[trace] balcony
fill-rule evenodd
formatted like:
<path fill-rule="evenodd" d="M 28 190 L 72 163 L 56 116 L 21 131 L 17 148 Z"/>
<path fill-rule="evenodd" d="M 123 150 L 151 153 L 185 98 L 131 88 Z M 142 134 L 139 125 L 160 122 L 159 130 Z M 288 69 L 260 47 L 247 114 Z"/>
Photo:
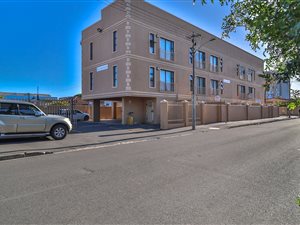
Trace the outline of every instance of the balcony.
<path fill-rule="evenodd" d="M 218 72 L 218 66 L 216 65 L 210 64 L 210 72 Z"/>
<path fill-rule="evenodd" d="M 205 69 L 205 61 L 195 61 L 195 64 L 196 68 L 203 69 Z"/>
<path fill-rule="evenodd" d="M 160 58 L 166 60 L 170 61 L 174 61 L 174 52 L 168 51 L 162 50 L 164 49 L 159 49 L 160 54 Z"/>
<path fill-rule="evenodd" d="M 220 89 L 211 88 L 210 91 L 210 95 L 215 96 L 220 94 Z"/>
<path fill-rule="evenodd" d="M 245 93 L 239 93 L 238 98 L 242 100 L 247 100 L 247 97 Z"/>
<path fill-rule="evenodd" d="M 170 83 L 162 82 L 161 80 L 160 85 L 160 92 L 174 92 L 174 83 Z"/>
<path fill-rule="evenodd" d="M 205 95 L 206 93 L 206 88 L 204 87 L 197 87 L 196 90 L 196 94 L 199 95 Z"/>

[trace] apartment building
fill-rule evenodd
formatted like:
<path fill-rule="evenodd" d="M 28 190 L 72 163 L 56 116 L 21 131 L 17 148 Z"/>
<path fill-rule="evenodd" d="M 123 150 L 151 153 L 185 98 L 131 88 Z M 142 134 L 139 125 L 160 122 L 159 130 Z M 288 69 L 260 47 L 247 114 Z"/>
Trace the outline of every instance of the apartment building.
<path fill-rule="evenodd" d="M 290 100 L 290 81 L 279 81 L 271 85 L 270 86 L 269 90 L 266 93 L 266 101 L 271 103 L 282 102 Z"/>
<path fill-rule="evenodd" d="M 257 75 L 263 71 L 263 60 L 231 44 L 144 1 L 117 0 L 101 11 L 101 20 L 82 31 L 82 99 L 93 101 L 94 111 L 94 121 L 99 121 L 100 101 L 122 102 L 122 123 L 126 123 L 128 113 L 133 114 L 136 123 L 160 123 L 160 102 L 164 99 L 171 101 L 191 100 L 192 72 L 191 41 L 186 37 L 193 33 L 202 34 L 197 40 L 195 59 L 196 89 L 197 101 L 210 101 L 264 103 L 264 90 L 262 86 L 264 80 Z"/>

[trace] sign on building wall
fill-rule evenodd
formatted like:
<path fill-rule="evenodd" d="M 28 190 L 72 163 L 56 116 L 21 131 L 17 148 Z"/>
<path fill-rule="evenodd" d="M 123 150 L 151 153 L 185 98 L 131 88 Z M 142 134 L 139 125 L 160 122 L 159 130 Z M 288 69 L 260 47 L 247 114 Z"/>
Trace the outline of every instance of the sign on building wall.
<path fill-rule="evenodd" d="M 106 65 L 102 65 L 98 67 L 97 67 L 96 71 L 98 72 L 103 71 L 108 69 L 108 64 L 104 64 Z"/>
<path fill-rule="evenodd" d="M 223 79 L 223 82 L 227 84 L 230 84 L 231 82 L 231 81 L 227 79 Z"/>

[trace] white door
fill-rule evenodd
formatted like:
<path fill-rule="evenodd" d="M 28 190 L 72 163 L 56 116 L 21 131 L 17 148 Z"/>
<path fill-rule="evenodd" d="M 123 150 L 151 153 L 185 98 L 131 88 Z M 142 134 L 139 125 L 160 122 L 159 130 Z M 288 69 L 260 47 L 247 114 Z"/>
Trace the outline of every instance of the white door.
<path fill-rule="evenodd" d="M 146 105 L 146 122 L 149 123 L 153 123 L 154 121 L 154 109 L 153 100 L 147 100 Z"/>

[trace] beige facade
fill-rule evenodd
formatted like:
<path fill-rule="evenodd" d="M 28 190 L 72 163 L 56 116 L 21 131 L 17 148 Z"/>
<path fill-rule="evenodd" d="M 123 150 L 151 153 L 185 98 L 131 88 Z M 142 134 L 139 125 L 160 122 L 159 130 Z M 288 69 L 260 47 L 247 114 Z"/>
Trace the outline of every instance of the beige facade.
<path fill-rule="evenodd" d="M 257 75 L 263 71 L 263 60 L 252 55 L 247 52 L 216 37 L 144 1 L 118 0 L 102 10 L 102 19 L 84 30 L 82 34 L 82 95 L 84 100 L 94 100 L 95 104 L 100 100 L 112 100 L 122 102 L 122 120 L 125 124 L 128 113 L 133 112 L 135 123 L 160 123 L 160 101 L 164 99 L 171 101 L 191 100 L 190 77 L 192 73 L 192 65 L 190 61 L 190 53 L 191 41 L 185 38 L 193 32 L 201 34 L 201 39 L 197 39 L 198 46 L 203 46 L 198 50 L 205 53 L 205 60 L 201 61 L 200 55 L 197 56 L 196 65 L 196 76 L 203 78 L 196 81 L 198 101 L 217 101 L 235 103 L 239 102 L 248 103 L 264 103 L 264 90 L 262 86 L 264 80 Z M 150 72 L 154 73 L 154 81 L 150 79 Z M 216 38 L 214 42 L 206 42 L 212 38 Z M 215 56 L 214 61 L 210 56 Z"/>

